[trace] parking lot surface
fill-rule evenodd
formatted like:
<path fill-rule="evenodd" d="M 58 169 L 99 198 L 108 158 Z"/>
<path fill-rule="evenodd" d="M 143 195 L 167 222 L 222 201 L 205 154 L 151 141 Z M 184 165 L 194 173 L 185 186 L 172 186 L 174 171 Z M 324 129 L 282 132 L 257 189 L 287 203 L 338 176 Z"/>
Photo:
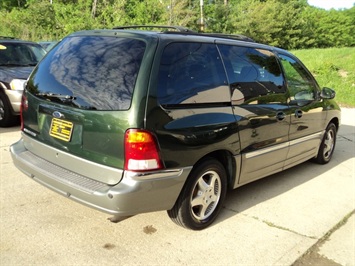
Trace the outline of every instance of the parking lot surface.
<path fill-rule="evenodd" d="M 338 134 L 336 148 L 331 163 L 321 166 L 309 161 L 293 168 L 252 183 L 228 193 L 224 208 L 214 224 L 203 231 L 191 231 L 178 227 L 172 222 L 164 211 L 138 215 L 117 223 L 107 221 L 108 215 L 86 207 L 57 194 L 35 182 L 16 169 L 12 162 L 8 146 L 20 138 L 19 126 L 0 130 L 0 265 L 168 265 L 316 265 L 317 261 L 334 263 L 330 265 L 355 265 L 355 231 L 354 227 L 355 191 L 355 109 L 343 109 L 342 118 L 342 125 Z"/>

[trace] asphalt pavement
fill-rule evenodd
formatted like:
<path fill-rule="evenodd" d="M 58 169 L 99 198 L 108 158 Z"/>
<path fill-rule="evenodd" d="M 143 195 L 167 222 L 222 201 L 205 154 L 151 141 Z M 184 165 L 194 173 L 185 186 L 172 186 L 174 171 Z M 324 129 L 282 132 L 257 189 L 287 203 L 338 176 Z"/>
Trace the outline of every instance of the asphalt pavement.
<path fill-rule="evenodd" d="M 234 190 L 228 193 L 224 208 L 215 223 L 210 227 L 202 231 L 193 231 L 184 229 L 171 222 L 165 211 L 141 214 L 117 223 L 107 221 L 108 215 L 81 205 L 53 192 L 32 180 L 14 167 L 8 147 L 20 138 L 19 127 L 0 129 L 0 265 L 151 265 L 336 265 L 351 266 L 355 265 L 355 114 L 355 109 L 344 109 L 342 113 L 342 123 L 337 139 L 336 149 L 331 162 L 322 166 L 308 162 Z"/>

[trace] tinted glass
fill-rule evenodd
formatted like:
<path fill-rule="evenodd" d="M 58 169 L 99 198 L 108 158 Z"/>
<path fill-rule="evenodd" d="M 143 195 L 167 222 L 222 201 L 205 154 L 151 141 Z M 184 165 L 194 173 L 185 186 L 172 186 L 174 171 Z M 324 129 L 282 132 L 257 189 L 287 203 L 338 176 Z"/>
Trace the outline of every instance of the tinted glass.
<path fill-rule="evenodd" d="M 39 65 L 31 79 L 28 86 L 28 90 L 38 96 L 53 101 L 83 109 L 102 110 L 124 110 L 129 109 L 136 80 L 143 56 L 145 48 L 145 42 L 138 40 L 125 38 L 82 36 L 80 37 L 69 37 L 60 42 L 60 44 L 50 51 L 43 61 Z"/>
<path fill-rule="evenodd" d="M 190 43 L 174 43 L 167 46 L 163 53 L 160 66 L 158 86 L 158 96 L 160 104 L 164 105 L 175 104 L 194 104 L 215 103 L 230 102 L 230 91 L 227 85 L 227 78 L 218 52 L 214 44 Z"/>
<path fill-rule="evenodd" d="M 247 47 L 243 47 L 224 45 L 218 45 L 224 61 L 228 76 L 229 82 L 231 86 L 233 94 L 233 101 L 238 104 L 249 103 L 253 103 L 254 100 L 263 96 L 268 96 L 269 100 L 267 101 L 271 101 L 270 96 L 275 96 L 275 102 L 277 102 L 277 95 L 286 93 L 284 85 L 283 77 L 281 73 L 281 69 L 275 56 L 272 52 L 266 50 Z"/>
<path fill-rule="evenodd" d="M 314 100 L 315 96 L 315 86 L 311 77 L 301 64 L 296 61 L 296 60 L 285 55 L 280 55 L 281 62 L 284 69 L 285 74 L 290 95 L 291 102 L 296 101 L 302 102 L 305 101 L 310 101 Z"/>
<path fill-rule="evenodd" d="M 0 43 L 0 65 L 5 66 L 34 66 L 42 59 L 45 54 L 45 50 L 39 45 L 32 44 L 28 43 L 6 43 L 8 42 Z"/>

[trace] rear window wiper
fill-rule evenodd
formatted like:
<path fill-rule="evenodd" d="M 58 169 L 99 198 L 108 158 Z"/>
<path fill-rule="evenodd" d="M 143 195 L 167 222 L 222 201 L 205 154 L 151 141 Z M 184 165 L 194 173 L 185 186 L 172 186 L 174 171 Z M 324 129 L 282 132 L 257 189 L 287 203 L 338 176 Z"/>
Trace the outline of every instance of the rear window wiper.
<path fill-rule="evenodd" d="M 36 63 L 29 63 L 27 64 L 19 64 L 19 66 L 25 66 L 23 67 L 28 66 L 35 66 L 38 64 Z"/>
<path fill-rule="evenodd" d="M 51 93 L 37 93 L 36 95 L 40 97 L 49 98 L 55 98 L 60 99 L 65 101 L 66 100 L 74 100 L 77 98 L 74 96 L 61 94 Z"/>

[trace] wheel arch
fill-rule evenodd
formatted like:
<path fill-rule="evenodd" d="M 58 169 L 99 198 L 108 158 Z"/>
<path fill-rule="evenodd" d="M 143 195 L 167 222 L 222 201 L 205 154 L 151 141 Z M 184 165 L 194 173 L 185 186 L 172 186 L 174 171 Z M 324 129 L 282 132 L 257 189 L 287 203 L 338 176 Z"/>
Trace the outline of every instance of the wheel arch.
<path fill-rule="evenodd" d="M 220 162 L 225 169 L 226 170 L 228 185 L 228 189 L 230 189 L 234 188 L 234 186 L 237 176 L 237 168 L 238 166 L 236 162 L 232 153 L 226 150 L 217 150 L 203 156 L 200 160 L 196 162 L 194 166 L 197 165 L 203 161 L 209 159 L 214 159 Z"/>
<path fill-rule="evenodd" d="M 172 209 L 167 210 L 167 212 L 172 221 L 183 227 L 194 230 L 201 230 L 209 226 L 216 218 L 223 207 L 223 202 L 226 196 L 227 191 L 231 185 L 231 177 L 230 173 L 233 165 L 233 156 L 228 151 L 221 150 L 208 153 L 195 163 L 188 178 L 187 178 L 183 187 Z M 212 186 L 202 181 L 205 185 L 199 185 L 201 180 L 204 178 L 213 178 L 217 180 L 217 177 L 213 177 L 215 174 L 220 175 L 221 167 L 225 170 L 227 176 L 219 176 L 219 183 L 225 186 L 217 186 L 217 192 L 215 184 Z M 210 193 L 220 193 L 218 197 L 212 197 Z M 203 211 L 201 217 L 201 205 Z M 202 188 L 197 192 L 198 187 Z M 195 201 L 196 198 L 200 198 L 199 200 Z"/>
<path fill-rule="evenodd" d="M 327 126 L 328 128 L 328 125 L 332 123 L 336 126 L 336 130 L 338 131 L 340 124 L 339 118 L 337 117 L 333 117 L 329 122 Z"/>

